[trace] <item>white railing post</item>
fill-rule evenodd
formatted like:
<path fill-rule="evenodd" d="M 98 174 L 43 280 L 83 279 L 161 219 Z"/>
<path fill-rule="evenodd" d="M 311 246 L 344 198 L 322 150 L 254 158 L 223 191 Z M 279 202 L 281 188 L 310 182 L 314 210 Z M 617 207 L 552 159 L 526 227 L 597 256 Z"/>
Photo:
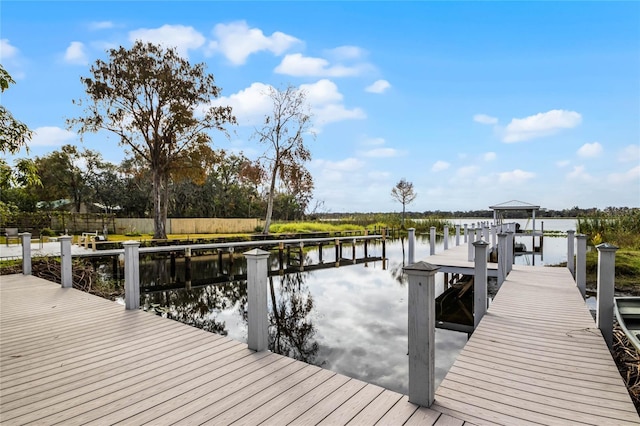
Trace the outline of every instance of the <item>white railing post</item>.
<path fill-rule="evenodd" d="M 21 241 L 22 245 L 22 265 L 23 275 L 32 275 L 31 245 L 31 238 L 32 234 L 27 232 L 20 234 Z"/>
<path fill-rule="evenodd" d="M 487 225 L 485 224 L 484 224 L 482 229 L 482 233 L 484 241 L 488 243 L 489 241 L 489 229 Z"/>
<path fill-rule="evenodd" d="M 125 290 L 125 308 L 128 310 L 137 310 L 140 306 L 140 293 L 139 250 L 140 242 L 136 241 L 123 241 L 125 262 L 124 268 Z"/>
<path fill-rule="evenodd" d="M 258 352 L 268 350 L 268 311 L 267 296 L 268 264 L 269 252 L 256 248 L 244 253 L 247 260 L 247 300 L 248 322 L 248 348 Z"/>
<path fill-rule="evenodd" d="M 596 321 L 598 327 L 601 331 L 607 345 L 611 350 L 613 343 L 613 327 L 614 305 L 615 271 L 615 254 L 619 247 L 606 243 L 596 245 L 598 252 L 597 292 L 597 298 Z"/>
<path fill-rule="evenodd" d="M 487 259 L 486 252 L 489 245 L 486 241 L 481 240 L 474 242 L 475 252 L 474 279 L 474 329 L 477 327 L 487 310 Z"/>
<path fill-rule="evenodd" d="M 434 255 L 435 253 L 435 248 L 436 232 L 436 228 L 432 226 L 431 228 L 430 226 L 430 255 Z"/>
<path fill-rule="evenodd" d="M 576 269 L 575 273 L 576 277 L 575 276 L 577 286 L 583 299 L 585 299 L 586 295 L 586 258 L 587 240 L 587 236 L 583 234 L 576 234 L 577 244 Z"/>
<path fill-rule="evenodd" d="M 475 241 L 475 232 L 474 228 L 471 228 L 468 233 L 468 243 L 467 241 L 468 247 L 468 261 L 471 262 L 474 260 L 474 251 L 473 244 Z"/>
<path fill-rule="evenodd" d="M 491 225 L 491 248 L 496 248 L 497 244 L 497 228 L 495 225 Z"/>
<path fill-rule="evenodd" d="M 61 286 L 64 288 L 73 288 L 72 264 L 72 260 L 71 247 L 72 236 L 65 235 L 60 237 L 59 236 L 61 255 Z"/>
<path fill-rule="evenodd" d="M 468 225 L 466 224 L 464 224 L 464 235 L 463 242 L 466 243 L 468 242 Z"/>
<path fill-rule="evenodd" d="M 506 253 L 507 249 L 507 245 L 506 241 L 507 235 L 504 233 L 499 233 L 498 236 L 498 284 L 500 287 L 505 280 L 507 275 L 507 257 Z"/>
<path fill-rule="evenodd" d="M 449 232 L 449 228 L 445 224 L 444 229 L 444 250 L 447 250 L 448 248 Z"/>
<path fill-rule="evenodd" d="M 515 256 L 514 255 L 514 241 L 515 235 L 513 231 L 509 230 L 508 229 L 507 234 L 507 274 L 511 272 L 513 265 Z"/>
<path fill-rule="evenodd" d="M 455 243 L 456 241 L 456 246 L 459 246 L 460 244 L 460 225 L 458 224 L 459 225 L 455 225 L 456 232 Z"/>
<path fill-rule="evenodd" d="M 428 408 L 434 402 L 435 360 L 435 275 L 439 268 L 438 267 L 422 261 L 402 269 L 408 276 L 408 338 L 409 360 L 409 401 Z"/>
<path fill-rule="evenodd" d="M 574 238 L 575 230 L 567 230 L 567 266 L 573 277 L 575 277 L 574 242 Z"/>
<path fill-rule="evenodd" d="M 409 228 L 408 231 L 408 265 L 415 263 L 415 228 Z"/>

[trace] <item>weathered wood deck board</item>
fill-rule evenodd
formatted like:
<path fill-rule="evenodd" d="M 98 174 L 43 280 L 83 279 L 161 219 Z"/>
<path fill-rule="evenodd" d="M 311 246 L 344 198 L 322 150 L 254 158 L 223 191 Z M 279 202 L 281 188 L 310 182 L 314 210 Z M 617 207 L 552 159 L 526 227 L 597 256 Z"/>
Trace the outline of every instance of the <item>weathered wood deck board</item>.
<path fill-rule="evenodd" d="M 316 424 L 324 419 L 327 424 L 402 424 L 409 420 L 430 419 L 429 423 L 460 424 L 435 410 L 420 408 L 408 402 L 405 396 L 269 352 L 256 353 L 247 349 L 245 344 L 141 311 L 127 311 L 121 305 L 30 276 L 15 275 L 0 277 L 0 422 L 4 425 L 32 423 L 41 424 L 167 424 L 171 423 L 252 424 Z"/>
<path fill-rule="evenodd" d="M 639 424 L 640 420 L 608 350 L 568 271 L 564 268 L 514 266 L 485 316 L 436 392 L 436 403 L 432 408 L 458 418 L 480 424 L 488 423 L 511 424 Z"/>

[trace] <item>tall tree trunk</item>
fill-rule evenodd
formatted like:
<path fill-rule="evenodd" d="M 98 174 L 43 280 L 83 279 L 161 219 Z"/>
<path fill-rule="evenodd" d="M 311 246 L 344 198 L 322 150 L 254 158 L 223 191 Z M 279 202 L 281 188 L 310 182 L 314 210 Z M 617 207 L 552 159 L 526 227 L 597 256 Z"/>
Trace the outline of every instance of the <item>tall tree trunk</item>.
<path fill-rule="evenodd" d="M 161 172 L 154 168 L 153 171 L 153 209 L 154 231 L 154 239 L 166 239 L 165 221 L 166 217 L 166 209 L 163 202 L 165 192 L 163 186 L 163 181 Z"/>
<path fill-rule="evenodd" d="M 269 228 L 271 223 L 271 219 L 273 208 L 273 204 L 275 192 L 275 187 L 278 168 L 277 164 L 275 164 L 272 173 L 270 187 L 268 199 L 267 211 L 265 221 L 265 226 L 262 233 L 266 235 L 269 233 Z"/>
<path fill-rule="evenodd" d="M 403 201 L 402 206 L 403 204 L 402 221 L 402 229 L 406 228 L 405 227 L 405 204 Z"/>

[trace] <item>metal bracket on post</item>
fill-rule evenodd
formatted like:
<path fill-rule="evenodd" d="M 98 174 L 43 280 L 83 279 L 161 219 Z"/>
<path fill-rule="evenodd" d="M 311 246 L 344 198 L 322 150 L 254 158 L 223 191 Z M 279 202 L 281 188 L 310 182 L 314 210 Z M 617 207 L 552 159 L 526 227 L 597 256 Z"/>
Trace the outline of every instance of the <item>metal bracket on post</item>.
<path fill-rule="evenodd" d="M 23 275 L 32 275 L 31 249 L 31 238 L 32 234 L 27 232 L 20 234 L 21 241 L 22 245 L 22 263 Z"/>
<path fill-rule="evenodd" d="M 440 267 L 421 261 L 402 269 L 408 276 L 408 336 L 409 358 L 409 402 L 427 407 L 431 406 L 434 400 L 435 384 L 435 275 Z"/>
<path fill-rule="evenodd" d="M 247 260 L 247 301 L 248 323 L 248 336 L 247 343 L 249 349 L 260 352 L 268 349 L 268 312 L 267 295 L 268 263 L 269 252 L 256 248 L 244 253 Z"/>
<path fill-rule="evenodd" d="M 615 254 L 619 247 L 606 243 L 604 243 L 596 246 L 598 253 L 597 292 L 597 298 L 596 321 L 598 327 L 601 331 L 605 341 L 610 349 L 613 347 L 613 328 L 614 306 L 615 268 Z"/>
<path fill-rule="evenodd" d="M 72 237 L 67 235 L 59 237 L 61 253 L 61 286 L 64 288 L 70 288 L 73 286 L 72 269 L 72 264 L 71 243 Z"/>
<path fill-rule="evenodd" d="M 140 242 L 136 241 L 127 241 L 123 243 L 125 260 L 124 270 L 125 284 L 125 308 L 128 310 L 137 310 L 140 306 L 140 292 L 139 251 Z"/>

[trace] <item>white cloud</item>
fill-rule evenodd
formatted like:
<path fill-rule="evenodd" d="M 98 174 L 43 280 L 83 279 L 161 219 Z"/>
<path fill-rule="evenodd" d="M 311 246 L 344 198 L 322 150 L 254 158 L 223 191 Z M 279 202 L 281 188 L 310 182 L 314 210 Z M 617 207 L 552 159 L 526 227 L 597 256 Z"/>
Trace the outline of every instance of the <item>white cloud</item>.
<path fill-rule="evenodd" d="M 329 123 L 352 119 L 363 119 L 367 117 L 362 109 L 358 108 L 348 109 L 340 102 L 344 96 L 338 90 L 337 85 L 331 81 L 326 79 L 322 79 L 315 83 L 301 85 L 300 89 L 307 91 L 307 100 L 310 104 L 313 116 L 314 128 L 317 132 L 323 126 Z"/>
<path fill-rule="evenodd" d="M 321 127 L 329 123 L 353 119 L 365 119 L 367 114 L 360 108 L 347 109 L 343 104 L 330 104 L 319 107 L 312 107 L 313 118 L 312 119 L 315 125 Z"/>
<path fill-rule="evenodd" d="M 608 182 L 612 184 L 619 184 L 636 183 L 631 187 L 635 189 L 636 196 L 638 195 L 640 180 L 640 165 L 639 165 L 623 173 L 611 173 L 607 178 Z"/>
<path fill-rule="evenodd" d="M 597 142 L 587 143 L 580 147 L 577 152 L 578 156 L 583 157 L 598 157 L 602 153 L 603 149 L 601 144 Z"/>
<path fill-rule="evenodd" d="M 29 146 L 61 146 L 76 138 L 76 133 L 57 127 L 49 126 L 35 128 L 33 137 L 29 143 Z"/>
<path fill-rule="evenodd" d="M 97 30 L 110 29 L 114 27 L 114 26 L 113 22 L 109 21 L 94 21 L 96 22 L 91 22 L 89 25 L 89 29 L 92 30 Z"/>
<path fill-rule="evenodd" d="M 72 64 L 81 65 L 88 65 L 88 60 L 85 47 L 83 43 L 77 41 L 73 41 L 67 48 L 65 52 L 64 58 L 65 62 Z"/>
<path fill-rule="evenodd" d="M 366 165 L 363 161 L 356 158 L 351 157 L 343 160 L 337 161 L 333 161 L 320 159 L 316 160 L 312 160 L 312 166 L 316 168 L 321 168 L 329 170 L 340 171 L 348 172 L 361 169 Z"/>
<path fill-rule="evenodd" d="M 322 58 L 312 57 L 306 57 L 299 53 L 286 55 L 278 66 L 274 70 L 276 73 L 299 77 L 305 76 L 320 77 L 342 77 L 360 75 L 367 66 L 362 65 L 346 66 L 339 64 L 331 66 L 328 60 Z"/>
<path fill-rule="evenodd" d="M 557 132 L 562 129 L 574 128 L 580 124 L 582 119 L 581 115 L 575 111 L 557 110 L 551 110 L 545 113 L 541 113 L 520 119 L 515 118 L 504 128 L 503 141 L 507 143 L 518 142 L 555 134 Z"/>
<path fill-rule="evenodd" d="M 568 160 L 560 160 L 556 162 L 556 165 L 559 167 L 565 167 L 569 165 L 570 163 L 570 161 Z"/>
<path fill-rule="evenodd" d="M 173 47 L 181 56 L 188 57 L 188 51 L 199 48 L 205 44 L 205 37 L 191 26 L 175 25 L 163 25 L 162 27 L 151 29 L 143 28 L 129 32 L 129 39 L 132 43 L 138 40 L 145 42 L 149 42 L 167 47 Z"/>
<path fill-rule="evenodd" d="M 385 139 L 383 138 L 367 138 L 361 142 L 361 145 L 366 146 L 380 146 L 385 144 Z"/>
<path fill-rule="evenodd" d="M 573 180 L 591 181 L 593 179 L 586 171 L 584 166 L 574 166 L 572 171 L 570 172 L 566 175 L 568 179 Z"/>
<path fill-rule="evenodd" d="M 620 153 L 618 158 L 620 162 L 640 162 L 640 145 L 629 145 L 623 149 Z"/>
<path fill-rule="evenodd" d="M 14 46 L 10 44 L 9 39 L 4 38 L 0 40 L 0 60 L 4 61 L 8 59 L 15 58 L 18 53 L 18 49 Z"/>
<path fill-rule="evenodd" d="M 360 47 L 349 45 L 341 46 L 335 48 L 326 50 L 326 55 L 336 60 L 340 60 L 359 59 L 366 56 L 366 51 Z"/>
<path fill-rule="evenodd" d="M 445 161 L 439 160 L 435 162 L 431 168 L 431 169 L 433 172 L 437 172 L 445 170 L 449 168 L 451 164 Z"/>
<path fill-rule="evenodd" d="M 499 183 L 520 184 L 535 177 L 535 174 L 531 172 L 527 172 L 519 169 L 514 170 L 509 172 L 503 172 L 499 173 Z"/>
<path fill-rule="evenodd" d="M 339 92 L 336 84 L 329 80 L 325 79 L 322 79 L 312 84 L 304 84 L 300 85 L 300 89 L 306 92 L 306 98 L 310 105 L 321 105 L 343 101 L 343 95 Z"/>
<path fill-rule="evenodd" d="M 214 106 L 226 106 L 228 105 L 232 107 L 232 111 L 240 125 L 253 126 L 260 124 L 264 119 L 265 115 L 271 113 L 272 109 L 272 102 L 269 96 L 269 92 L 272 87 L 263 83 L 258 82 L 254 82 L 247 88 L 229 96 L 223 96 L 216 99 L 210 104 Z"/>
<path fill-rule="evenodd" d="M 479 123 L 486 124 L 496 124 L 498 123 L 498 119 L 494 117 L 484 114 L 475 114 L 473 118 L 474 121 Z"/>
<path fill-rule="evenodd" d="M 486 152 L 483 156 L 484 161 L 488 161 L 486 162 L 492 161 L 496 159 L 496 153 L 494 152 Z"/>
<path fill-rule="evenodd" d="M 367 92 L 380 94 L 391 87 L 390 83 L 386 80 L 381 80 L 376 81 L 372 84 L 366 87 L 365 90 Z"/>
<path fill-rule="evenodd" d="M 362 153 L 364 157 L 379 158 L 389 158 L 398 156 L 399 154 L 398 150 L 391 148 L 376 148 Z"/>
<path fill-rule="evenodd" d="M 239 21 L 226 24 L 217 24 L 214 28 L 213 32 L 217 39 L 209 44 L 209 48 L 213 51 L 220 51 L 233 65 L 240 65 L 244 64 L 250 55 L 261 51 L 269 51 L 275 55 L 279 56 L 296 44 L 302 43 L 299 39 L 281 32 L 275 32 L 269 36 L 265 36 L 261 29 L 255 28 L 249 28 L 245 21 Z"/>

